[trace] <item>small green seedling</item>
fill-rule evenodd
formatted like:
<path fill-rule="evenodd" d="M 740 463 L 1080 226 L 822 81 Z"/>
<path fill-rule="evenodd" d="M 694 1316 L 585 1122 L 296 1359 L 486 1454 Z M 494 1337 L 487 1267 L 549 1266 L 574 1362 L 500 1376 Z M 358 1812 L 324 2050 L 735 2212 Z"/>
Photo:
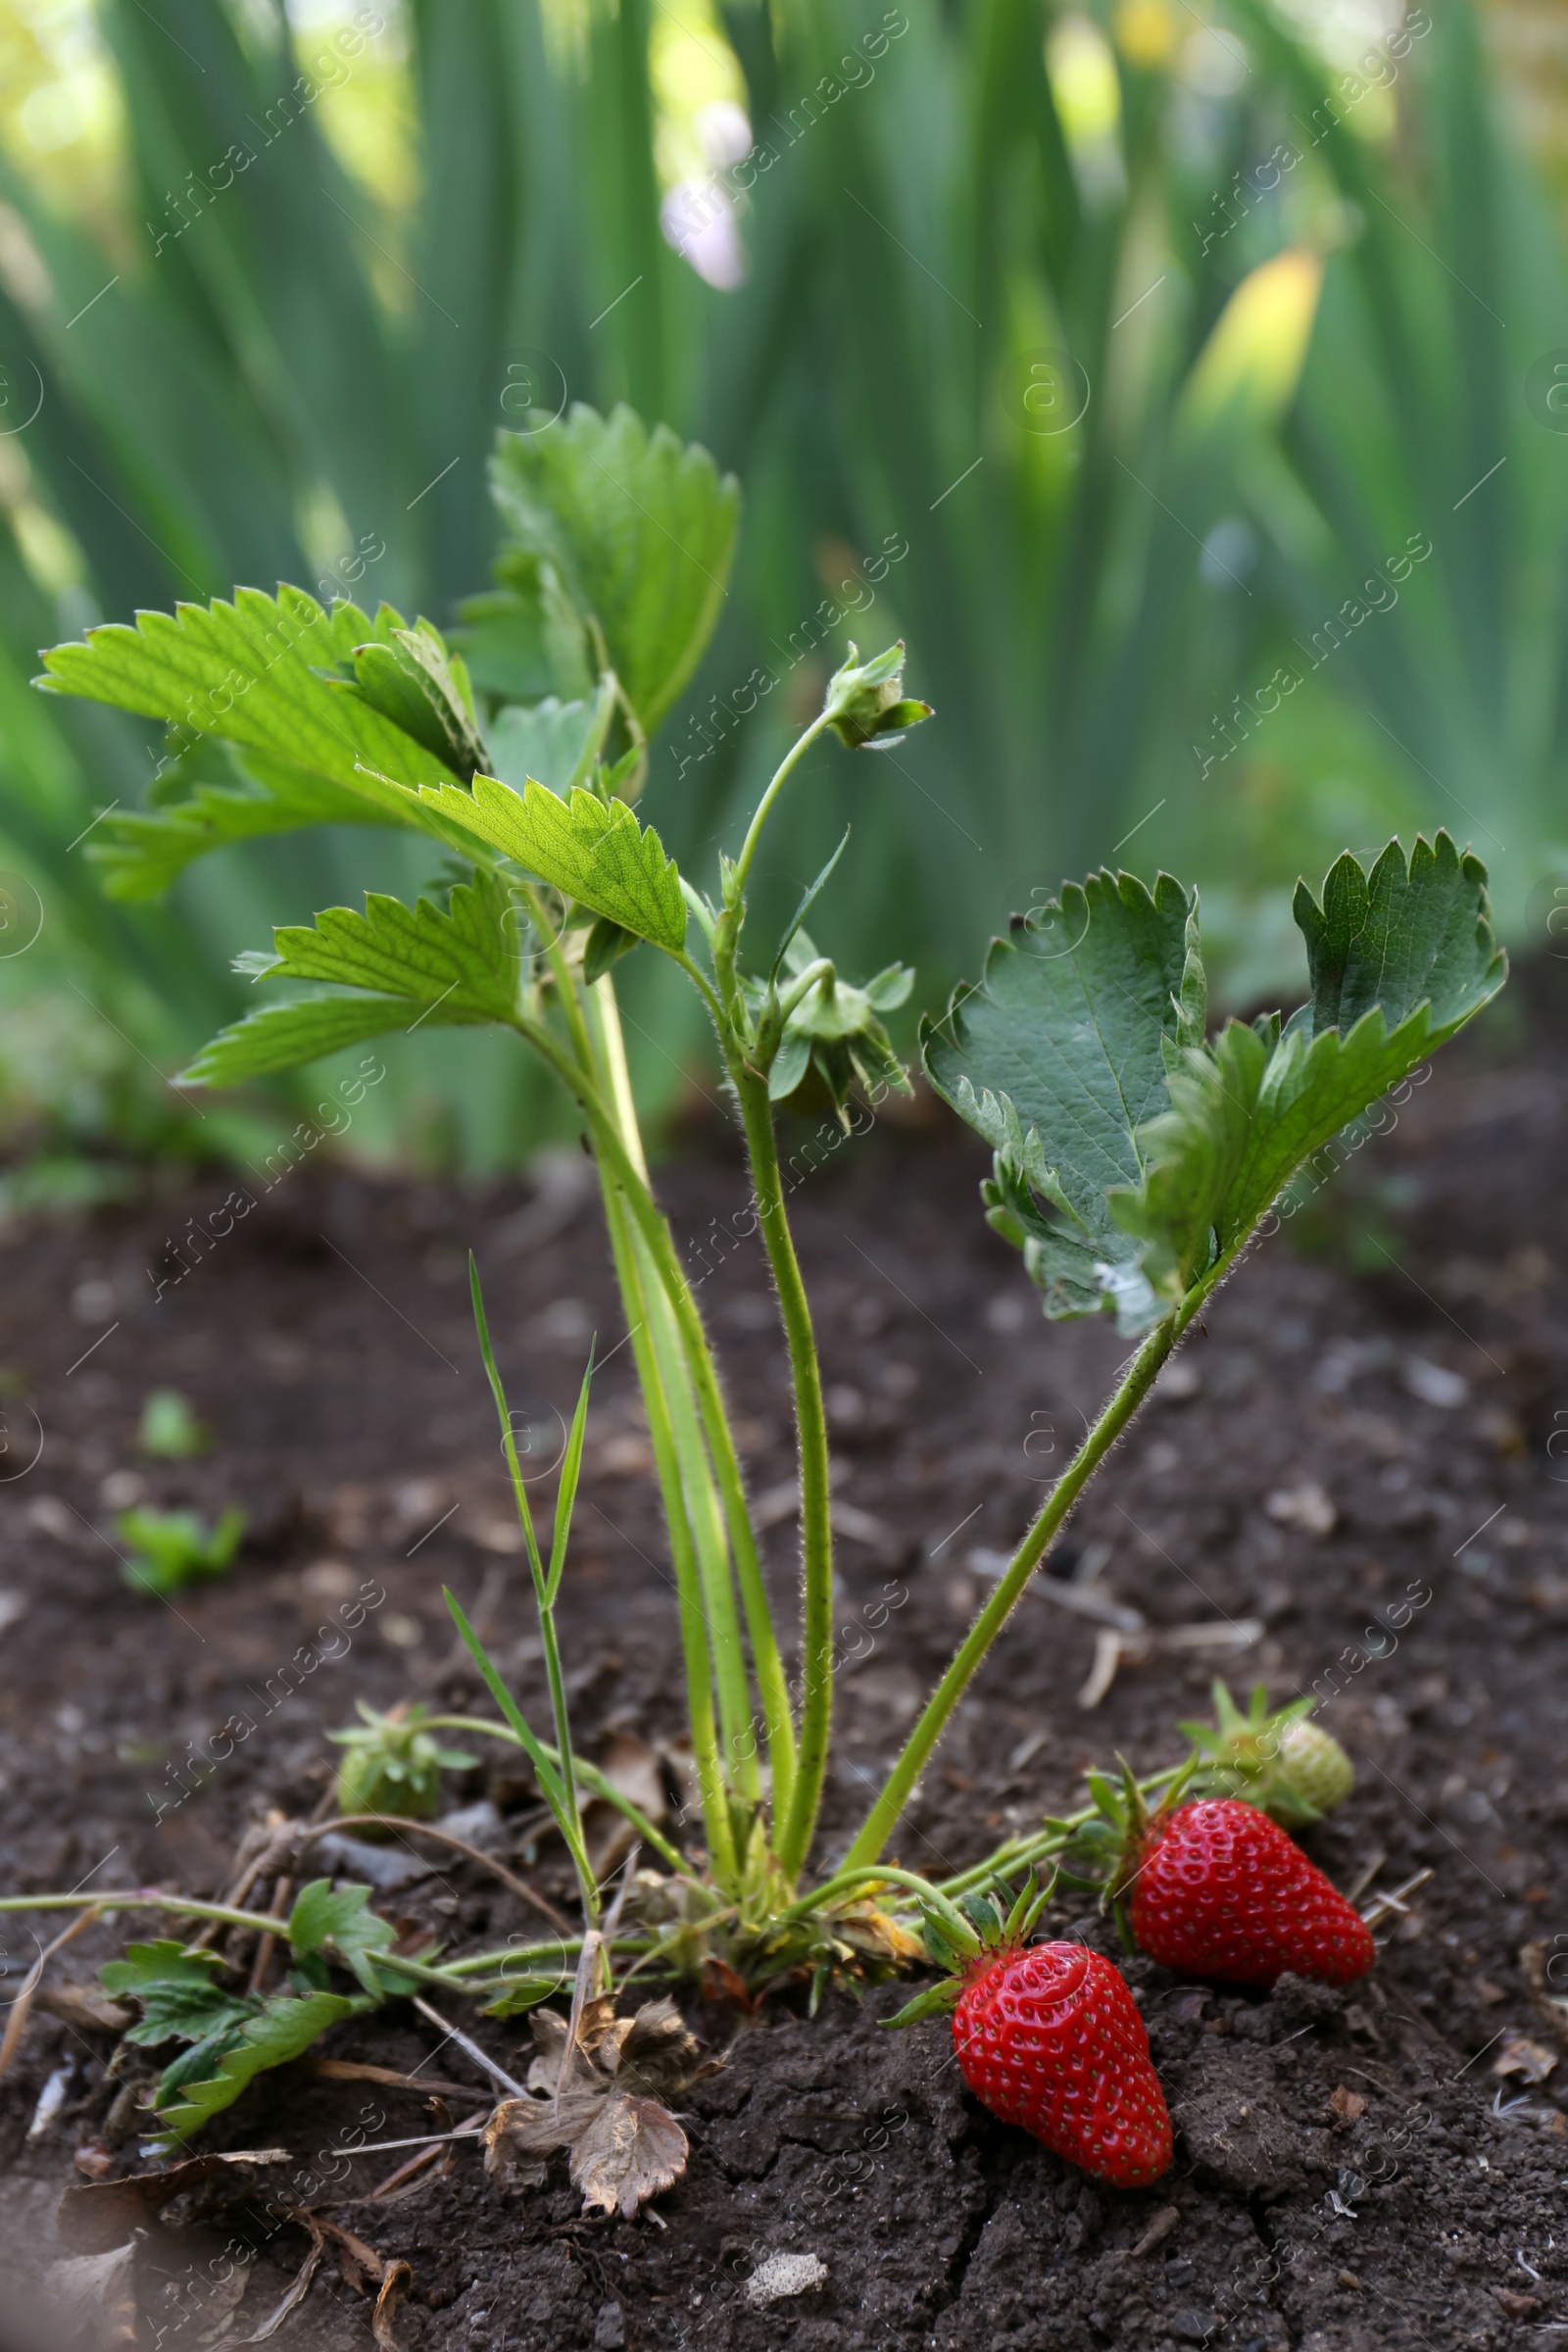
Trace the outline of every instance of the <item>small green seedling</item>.
<path fill-rule="evenodd" d="M 388 1814 L 415 1820 L 432 1819 L 439 1807 L 441 1771 L 470 1767 L 477 1759 L 464 1750 L 440 1744 L 425 1727 L 428 1710 L 421 1705 L 399 1704 L 383 1714 L 359 1699 L 355 1702 L 363 1724 L 327 1736 L 347 1751 L 338 1770 L 334 1800 L 340 1815 Z"/>
<path fill-rule="evenodd" d="M 137 1442 L 141 1452 L 155 1458 L 173 1460 L 192 1458 L 206 1451 L 211 1443 L 211 1433 L 196 1415 L 187 1397 L 173 1389 L 156 1389 L 147 1396 L 142 1408 Z"/>
<path fill-rule="evenodd" d="M 122 1539 L 130 1547 L 130 1557 L 122 1563 L 123 1579 L 132 1589 L 166 1597 L 196 1582 L 223 1575 L 235 1557 L 247 1524 L 244 1508 L 228 1506 L 212 1528 L 195 1512 L 185 1510 L 160 1511 L 138 1507 L 123 1511 L 116 1522 Z"/>

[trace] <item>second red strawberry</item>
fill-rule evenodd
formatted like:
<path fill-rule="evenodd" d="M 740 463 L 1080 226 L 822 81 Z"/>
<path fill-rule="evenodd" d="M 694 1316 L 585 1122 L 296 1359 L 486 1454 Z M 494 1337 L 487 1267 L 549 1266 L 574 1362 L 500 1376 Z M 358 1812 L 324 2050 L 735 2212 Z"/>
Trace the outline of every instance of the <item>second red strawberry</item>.
<path fill-rule="evenodd" d="M 1286 1833 L 1256 1808 L 1237 1799 L 1196 1799 L 1152 1819 L 1121 1883 L 1136 1939 L 1148 1955 L 1186 1974 L 1248 1986 L 1270 1986 L 1286 1970 L 1333 1984 L 1347 1984 L 1365 1974 L 1376 1956 L 1371 1933 L 1354 1909 Z"/>

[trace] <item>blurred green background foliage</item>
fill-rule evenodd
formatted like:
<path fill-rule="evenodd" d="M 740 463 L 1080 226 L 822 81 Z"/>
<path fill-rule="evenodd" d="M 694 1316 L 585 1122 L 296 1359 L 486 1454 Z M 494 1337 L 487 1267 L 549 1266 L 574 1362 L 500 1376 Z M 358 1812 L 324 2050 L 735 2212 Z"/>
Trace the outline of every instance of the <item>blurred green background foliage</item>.
<path fill-rule="evenodd" d="M 855 836 L 812 929 L 857 970 L 904 957 L 931 1005 L 1011 910 L 1105 858 L 1199 881 L 1212 957 L 1235 1004 L 1291 989 L 1290 884 L 1338 853 L 1445 823 L 1488 859 L 1504 936 L 1528 943 L 1568 876 L 1564 624 L 1568 610 L 1568 315 L 1560 220 L 1567 43 L 1553 9 L 1400 8 L 1396 0 L 909 1 L 893 8 L 818 0 L 4 0 L 0 25 L 0 1139 L 11 1201 L 115 1186 L 123 1157 L 243 1151 L 273 1113 L 189 1101 L 161 1080 L 247 999 L 229 957 L 364 882 L 407 892 L 424 880 L 418 848 L 388 834 L 310 834 L 208 858 L 158 908 L 115 905 L 82 853 L 98 811 L 157 795 L 159 731 L 29 690 L 37 649 L 100 619 L 284 580 L 461 625 L 478 684 L 491 655 L 482 601 L 498 532 L 484 478 L 497 430 L 543 432 L 567 400 L 631 404 L 706 444 L 745 486 L 742 546 L 711 650 L 658 743 L 644 812 L 702 880 L 853 636 L 864 654 L 905 635 L 910 685 L 939 715 L 886 755 L 811 760 L 760 877 L 782 916 L 849 821 Z M 530 1061 L 495 1038 L 399 1040 L 355 1144 L 425 1167 L 509 1165 L 560 1123 Z M 621 991 L 649 1093 L 677 1103 L 705 1052 L 682 1001 L 644 956 Z"/>

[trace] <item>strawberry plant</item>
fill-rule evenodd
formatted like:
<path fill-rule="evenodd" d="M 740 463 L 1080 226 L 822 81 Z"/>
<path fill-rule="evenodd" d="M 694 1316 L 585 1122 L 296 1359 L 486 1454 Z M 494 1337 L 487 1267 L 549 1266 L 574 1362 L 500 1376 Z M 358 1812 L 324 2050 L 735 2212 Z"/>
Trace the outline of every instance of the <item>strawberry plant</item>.
<path fill-rule="evenodd" d="M 606 1994 L 620 1961 L 672 1973 L 715 1962 L 754 1988 L 803 1975 L 894 1970 L 928 1953 L 922 1922 L 945 1921 L 949 1954 L 975 1958 L 976 1929 L 957 1905 L 1093 1839 L 1091 1818 L 1043 1823 L 939 1886 L 885 1860 L 900 1819 L 956 1706 L 1063 1524 L 1205 1303 L 1266 1232 L 1273 1207 L 1311 1155 L 1474 1016 L 1503 983 L 1481 863 L 1446 835 L 1334 864 L 1320 896 L 1297 889 L 1309 990 L 1297 1011 L 1210 1027 L 1197 896 L 1172 878 L 1102 872 L 1012 923 L 920 1044 L 929 1083 L 992 1148 L 984 1213 L 1020 1254 L 1049 1317 L 1110 1314 L 1132 1346 L 1123 1373 L 961 1642 L 835 1868 L 812 1871 L 835 1706 L 827 1426 L 810 1307 L 791 1234 L 774 1121 L 780 1104 L 830 1104 L 907 1083 L 882 1020 L 910 985 L 898 968 L 857 983 L 802 928 L 838 863 L 835 853 L 781 936 L 756 940 L 748 901 L 760 844 L 807 752 L 829 737 L 858 757 L 931 715 L 905 687 L 902 644 L 862 662 L 854 647 L 714 874 L 683 875 L 637 811 L 653 733 L 695 669 L 715 619 L 739 523 L 736 484 L 665 430 L 582 409 L 532 438 L 502 437 L 492 479 L 510 542 L 460 634 L 285 587 L 98 628 L 45 656 L 44 687 L 139 710 L 172 730 L 155 807 L 104 818 L 91 845 L 113 893 L 152 898 L 207 850 L 316 823 L 412 831 L 445 855 L 444 876 L 412 906 L 384 893 L 284 928 L 243 961 L 269 1002 L 211 1041 L 181 1082 L 229 1087 L 415 1025 L 498 1024 L 540 1058 L 576 1103 L 593 1152 L 668 1535 L 701 1830 L 678 1847 L 573 1749 L 557 1624 L 590 1393 L 585 1376 L 561 1475 L 549 1561 L 536 1541 L 475 1275 L 474 1306 L 527 1545 L 554 1717 L 549 1738 L 526 1720 L 474 1632 L 452 1606 L 497 1715 L 424 1719 L 409 1741 L 445 1729 L 523 1749 L 578 1875 L 583 1932 L 562 1944 L 395 1963 L 369 1941 L 337 1950 L 366 1998 L 414 1979 L 474 1993 L 507 2013 L 544 2000 L 575 1962 L 574 2014 Z M 745 1146 L 794 1389 L 801 1500 L 801 1599 L 794 1648 L 774 1619 L 715 1353 L 649 1174 L 622 1042 L 619 995 L 636 995 L 652 954 L 674 965 L 706 1008 Z M 1163 1863 L 1199 1835 L 1211 1884 L 1251 1859 L 1294 1898 L 1310 1892 L 1329 1969 L 1353 1975 L 1369 1955 L 1289 1838 L 1257 1810 L 1214 1797 L 1159 1810 L 1130 1893 L 1133 1928 L 1199 1966 L 1171 1923 Z M 1099 1964 L 1076 1980 L 1054 1946 L 996 1957 L 968 1981 L 966 2016 L 1031 2015 L 1078 1998 L 1141 2083 L 1129 2162 L 1153 2163 L 1155 2124 L 1135 2034 Z M 621 1808 L 656 1863 L 606 1909 L 581 1832 L 584 1788 Z M 1249 1929 L 1215 1974 L 1303 1965 Z M 1035 2129 L 1058 2095 L 1026 2083 L 1005 2094 Z M 231 1910 L 227 1923 L 299 1942 L 292 1925 Z M 1130 1789 L 1129 1806 L 1172 1789 L 1179 1766 Z"/>

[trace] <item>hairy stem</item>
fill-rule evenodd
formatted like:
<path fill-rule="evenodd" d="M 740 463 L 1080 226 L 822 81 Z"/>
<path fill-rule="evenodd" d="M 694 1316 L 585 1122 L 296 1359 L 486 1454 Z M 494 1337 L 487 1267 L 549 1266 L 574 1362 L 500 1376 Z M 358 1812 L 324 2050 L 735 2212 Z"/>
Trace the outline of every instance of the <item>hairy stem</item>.
<path fill-rule="evenodd" d="M 679 1346 L 667 1329 L 670 1313 L 657 1281 L 650 1281 L 646 1248 L 628 1226 L 621 1189 L 601 1154 L 595 1153 L 607 1225 L 650 1428 L 675 1576 L 688 1688 L 688 1710 L 710 1856 L 720 1875 L 734 1873 L 733 1834 L 712 1717 L 713 1659 L 710 1656 L 708 1614 L 716 1613 L 719 1687 L 739 1726 L 749 1715 L 749 1698 L 726 1559 L 710 1560 L 700 1551 L 717 1517 L 710 1473 L 699 1439 L 688 1438 L 686 1461 L 664 1398 L 674 1383 L 658 1356 Z M 592 992 L 580 990 L 538 890 L 524 885 L 533 924 L 551 968 L 579 1069 L 595 1085 L 605 1084 L 622 1143 L 646 1189 L 646 1164 L 620 1039 L 616 1002 L 609 980 Z M 694 1538 L 693 1511 L 700 1521 Z"/>
<path fill-rule="evenodd" d="M 737 901 L 742 895 L 762 830 L 777 797 L 788 777 L 808 749 L 831 723 L 831 714 L 825 708 L 804 732 L 784 758 L 765 790 L 754 814 L 733 871 L 733 894 Z"/>
<path fill-rule="evenodd" d="M 1146 1338 L 1124 1377 L 1034 1522 L 988 1602 L 984 1605 L 929 1701 L 841 1866 L 841 1871 L 875 1863 L 892 1834 L 918 1777 L 958 1701 L 1088 1480 L 1137 1410 L 1191 1316 L 1196 1312 L 1215 1274 Z"/>
<path fill-rule="evenodd" d="M 868 1894 L 875 1886 L 893 1885 L 914 1892 L 942 1919 L 962 1945 L 971 1949 L 977 1941 L 973 1925 L 959 1912 L 938 1886 L 916 1874 L 888 1865 L 841 1869 L 833 1878 L 785 1910 L 775 1924 L 781 1926 L 803 1920 L 829 1903 L 855 1892 L 858 1887 Z"/>
<path fill-rule="evenodd" d="M 1096 1808 L 1092 1806 L 1062 1818 L 1060 1825 L 1007 1840 L 971 1868 L 940 1882 L 942 1892 L 955 1897 L 998 1878 L 1023 1871 L 1057 1852 L 1075 1831 L 1096 1816 Z M 1140 1791 L 1147 1796 L 1162 1789 L 1188 1770 L 1187 1760 L 1137 1781 Z"/>
<path fill-rule="evenodd" d="M 742 1107 L 760 1228 L 775 1283 L 787 1342 L 796 1405 L 802 1495 L 803 1622 L 803 1702 L 795 1783 L 788 1809 L 776 1824 L 774 1844 L 779 1867 L 791 1884 L 799 1877 L 809 1848 L 826 1771 L 831 1724 L 833 1567 L 828 1443 L 819 1364 L 810 1311 L 787 1218 L 770 1103 L 765 1080 L 739 1066 L 731 1068 Z"/>
<path fill-rule="evenodd" d="M 795 1740 L 784 1675 L 739 1463 L 709 1343 L 688 1283 L 680 1267 L 667 1222 L 627 1150 L 616 1121 L 594 1083 L 571 1063 L 548 1029 L 520 1014 L 513 1023 L 564 1080 L 588 1117 L 596 1149 L 606 1158 L 624 1196 L 632 1220 L 648 1248 L 650 1263 L 674 1312 L 686 1361 L 693 1383 L 735 1562 L 769 1747 L 775 1803 L 785 1803 L 794 1776 Z"/>

